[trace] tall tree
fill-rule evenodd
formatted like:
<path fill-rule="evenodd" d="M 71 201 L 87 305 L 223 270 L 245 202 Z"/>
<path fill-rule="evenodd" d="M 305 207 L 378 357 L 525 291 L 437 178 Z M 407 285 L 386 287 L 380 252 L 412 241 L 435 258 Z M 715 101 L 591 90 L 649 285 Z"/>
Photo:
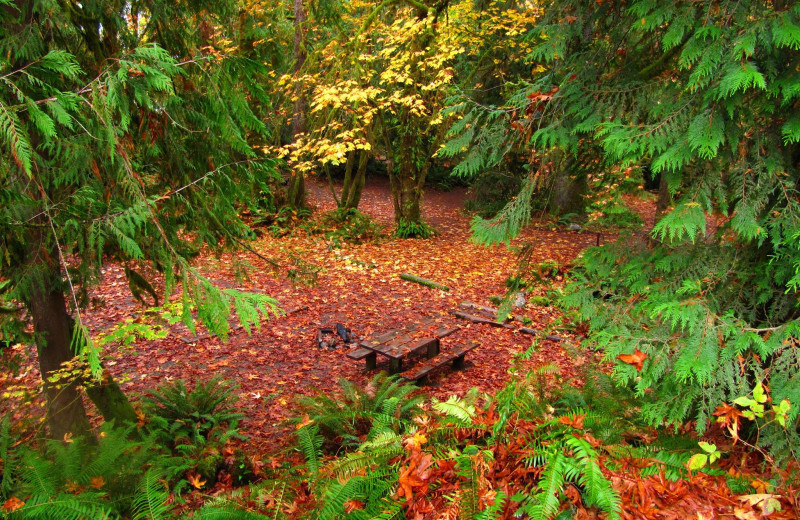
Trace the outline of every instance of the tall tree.
<path fill-rule="evenodd" d="M 294 93 L 293 97 L 291 129 L 292 139 L 295 143 L 306 133 L 306 127 L 307 97 L 304 82 L 300 77 L 307 59 L 307 13 L 303 0 L 293 0 L 294 24 L 293 54 L 294 58 L 293 70 L 294 74 Z M 288 196 L 289 205 L 295 208 L 302 208 L 306 206 L 305 181 L 304 172 L 292 169 L 289 179 Z"/>
<path fill-rule="evenodd" d="M 712 418 L 767 384 L 773 404 L 787 399 L 792 405 L 787 420 L 774 420 L 768 411 L 757 439 L 763 445 L 784 453 L 798 442 L 800 313 L 798 309 L 800 213 L 800 114 L 797 103 L 800 92 L 800 7 L 797 3 L 752 1 L 731 3 L 646 0 L 630 2 L 582 2 L 560 0 L 544 3 L 544 19 L 524 37 L 535 44 L 530 57 L 543 65 L 545 72 L 533 82 L 525 82 L 508 100 L 517 110 L 514 117 L 495 117 L 514 139 L 523 139 L 544 173 L 554 153 L 570 155 L 595 170 L 592 178 L 605 182 L 647 165 L 661 175 L 676 203 L 657 221 L 649 240 L 634 240 L 588 252 L 567 301 L 590 324 L 592 341 L 605 351 L 607 361 L 618 360 L 615 372 L 620 382 L 633 384 L 650 401 L 642 413 L 654 423 L 695 420 L 699 431 L 706 428 Z M 517 231 L 529 214 L 532 177 L 525 190 L 495 223 L 478 222 L 476 234 L 486 241 L 500 240 Z M 591 295 L 601 286 L 612 298 L 597 300 Z M 487 111 L 479 109 L 470 116 L 488 122 Z M 719 225 L 709 230 L 711 214 Z"/>
<path fill-rule="evenodd" d="M 5 4 L 0 22 L 0 200 L 0 276 L 5 282 L 4 301 L 19 302 L 28 314 L 3 314 L 3 329 L 19 330 L 18 319 L 28 317 L 33 324 L 40 367 L 48 400 L 48 420 L 52 437 L 84 433 L 88 426 L 78 388 L 85 386 L 107 419 L 131 418 L 132 410 L 109 376 L 103 373 L 99 353 L 92 343 L 80 313 L 93 284 L 100 279 L 100 268 L 112 257 L 126 263 L 132 287 L 153 289 L 137 270 L 146 261 L 164 273 L 166 299 L 180 282 L 186 322 L 193 327 L 190 305 L 197 302 L 200 319 L 214 332 L 225 334 L 231 301 L 252 311 L 243 313 L 245 321 L 252 321 L 254 307 L 272 305 L 272 299 L 215 289 L 190 266 L 188 259 L 202 242 L 216 251 L 249 237 L 249 230 L 238 217 L 239 206 L 248 203 L 251 190 L 264 189 L 272 166 L 254 151 L 251 143 L 260 144 L 265 124 L 251 111 L 248 99 L 264 98 L 257 81 L 263 69 L 252 61 L 235 57 L 234 38 L 222 28 L 236 27 L 238 11 L 234 2 L 223 1 L 200 5 L 158 1 L 131 4 L 99 2 L 57 3 L 46 0 Z M 52 378 L 56 372 L 68 376 L 71 359 L 86 362 L 92 377 Z"/>

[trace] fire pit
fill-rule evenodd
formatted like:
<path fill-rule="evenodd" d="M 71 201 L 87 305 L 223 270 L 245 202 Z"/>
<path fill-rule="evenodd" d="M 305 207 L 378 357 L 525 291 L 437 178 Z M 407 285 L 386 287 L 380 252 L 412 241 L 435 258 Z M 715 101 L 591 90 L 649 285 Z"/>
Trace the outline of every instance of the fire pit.
<path fill-rule="evenodd" d="M 357 341 L 357 339 L 350 329 L 338 323 L 333 327 L 323 327 L 319 328 L 316 340 L 318 348 L 327 348 L 331 350 L 338 348 L 341 344 L 348 345 Z"/>

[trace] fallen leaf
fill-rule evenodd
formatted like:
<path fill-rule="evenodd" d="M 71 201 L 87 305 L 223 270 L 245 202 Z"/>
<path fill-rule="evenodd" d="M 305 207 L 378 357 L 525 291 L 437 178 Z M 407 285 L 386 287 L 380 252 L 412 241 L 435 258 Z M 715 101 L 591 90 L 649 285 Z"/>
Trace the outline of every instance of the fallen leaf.
<path fill-rule="evenodd" d="M 633 354 L 622 354 L 617 356 L 617 358 L 624 363 L 629 364 L 635 366 L 639 373 L 642 369 L 644 360 L 647 358 L 647 354 L 642 352 L 637 348 Z"/>
<path fill-rule="evenodd" d="M 353 499 L 344 503 L 344 511 L 348 514 L 356 510 L 363 510 L 365 505 L 364 503 L 359 501 L 355 499 Z"/>
<path fill-rule="evenodd" d="M 16 497 L 12 497 L 5 501 L 0 508 L 6 513 L 10 513 L 17 510 L 21 508 L 25 505 L 25 502 L 21 500 Z"/>
<path fill-rule="evenodd" d="M 576 414 L 571 416 L 563 416 L 558 418 L 558 421 L 563 424 L 579 430 L 584 428 L 584 421 L 587 414 Z"/>
<path fill-rule="evenodd" d="M 205 486 L 206 482 L 200 475 L 195 473 L 187 477 L 190 484 L 196 489 L 200 489 Z"/>

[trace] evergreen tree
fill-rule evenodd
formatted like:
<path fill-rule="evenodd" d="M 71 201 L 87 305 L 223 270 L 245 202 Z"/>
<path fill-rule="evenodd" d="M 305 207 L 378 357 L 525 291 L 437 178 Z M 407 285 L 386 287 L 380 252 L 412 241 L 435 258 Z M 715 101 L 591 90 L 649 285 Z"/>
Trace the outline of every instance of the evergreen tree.
<path fill-rule="evenodd" d="M 695 420 L 701 432 L 723 407 L 752 392 L 761 381 L 768 386 L 773 404 L 788 399 L 792 405 L 786 421 L 765 419 L 759 442 L 780 451 L 797 443 L 797 420 L 800 407 L 800 358 L 797 347 L 800 329 L 797 293 L 800 276 L 800 202 L 798 195 L 800 148 L 800 6 L 793 2 L 754 0 L 728 3 L 645 0 L 631 2 L 558 0 L 543 3 L 543 20 L 521 38 L 534 45 L 529 57 L 542 70 L 508 96 L 504 110 L 463 105 L 469 125 L 461 121 L 445 153 L 459 154 L 470 126 L 481 128 L 465 139 L 480 148 L 464 157 L 472 169 L 488 168 L 503 159 L 502 146 L 525 146 L 531 154 L 530 174 L 521 194 L 495 221 L 475 221 L 477 237 L 492 243 L 514 235 L 530 216 L 530 198 L 546 178 L 554 182 L 561 164 L 569 165 L 571 180 L 590 184 L 592 194 L 625 174 L 634 175 L 647 167 L 662 176 L 664 189 L 674 201 L 657 222 L 648 240 L 631 238 L 625 243 L 589 251 L 566 302 L 591 324 L 591 339 L 606 352 L 606 360 L 636 360 L 615 366 L 619 381 L 631 383 L 651 401 L 642 411 L 653 423 Z M 596 299 L 591 295 L 601 286 L 610 299 Z M 707 221 L 712 214 L 721 225 L 709 228 Z"/>
<path fill-rule="evenodd" d="M 239 208 L 250 201 L 253 190 L 264 189 L 272 166 L 252 148 L 263 141 L 265 126 L 250 106 L 268 99 L 258 87 L 262 66 L 238 55 L 236 29 L 243 21 L 233 1 L 177 3 L 160 0 L 133 3 L 93 1 L 76 3 L 4 1 L 0 13 L 0 241 L 0 279 L 4 280 L 4 302 L 19 302 L 28 313 L 4 312 L 3 330 L 11 331 L 23 316 L 31 320 L 48 404 L 47 411 L 51 437 L 83 433 L 89 428 L 78 387 L 84 385 L 106 419 L 133 419 L 133 409 L 101 366 L 80 314 L 104 264 L 113 259 L 125 262 L 132 289 L 151 294 L 154 287 L 136 270 L 146 261 L 165 274 L 164 298 L 181 284 L 185 320 L 191 325 L 190 305 L 197 302 L 199 317 L 211 331 L 224 335 L 232 301 L 249 321 L 255 304 L 263 308 L 273 300 L 215 289 L 188 264 L 189 257 L 204 243 L 215 252 L 249 237 L 249 230 L 238 217 Z M 49 378 L 77 355 L 88 363 L 91 378 L 73 377 L 58 385 Z"/>

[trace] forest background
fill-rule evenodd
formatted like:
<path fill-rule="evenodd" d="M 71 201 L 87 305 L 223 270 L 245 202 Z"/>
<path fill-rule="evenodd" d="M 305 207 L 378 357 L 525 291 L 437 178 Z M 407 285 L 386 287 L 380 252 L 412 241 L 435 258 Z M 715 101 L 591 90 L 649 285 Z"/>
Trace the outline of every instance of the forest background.
<path fill-rule="evenodd" d="M 585 336 L 581 345 L 601 351 L 614 385 L 600 372 L 591 376 L 606 393 L 627 392 L 637 401 L 624 415 L 635 427 L 720 435 L 758 462 L 760 476 L 742 485 L 741 468 L 715 469 L 722 441 L 706 437 L 692 454 L 685 447 L 641 452 L 648 441 L 627 442 L 613 411 L 595 409 L 604 399 L 576 403 L 535 389 L 547 369 L 514 378 L 496 396 L 463 396 L 431 404 L 437 415 L 417 416 L 416 401 L 397 382 L 377 380 L 366 395 L 379 401 L 365 418 L 339 406 L 324 413 L 351 419 L 333 427 L 323 422 L 324 397 L 300 414 L 297 442 L 306 465 L 297 475 L 306 491 L 277 499 L 268 478 L 257 488 L 271 497 L 261 513 L 341 516 L 444 515 L 448 503 L 469 517 L 582 515 L 654 515 L 652 494 L 670 495 L 652 483 L 635 492 L 614 478 L 626 457 L 652 461 L 641 480 L 675 471 L 667 481 L 715 489 L 725 500 L 708 502 L 734 515 L 786 515 L 795 507 L 800 390 L 797 291 L 800 278 L 798 204 L 800 7 L 790 2 L 612 2 L 519 2 L 386 0 L 382 2 L 81 2 L 3 0 L 0 86 L 2 335 L 6 345 L 35 344 L 47 419 L 50 451 L 15 453 L 22 428 L 5 420 L 2 439 L 4 511 L 16 517 L 121 515 L 143 518 L 169 515 L 182 487 L 201 489 L 238 459 L 226 450 L 238 420 L 223 382 L 164 388 L 150 397 L 149 416 L 134 406 L 104 366 L 103 349 L 129 334 L 154 335 L 148 319 L 126 324 L 116 336 L 93 337 L 82 315 L 109 262 L 121 265 L 133 296 L 161 307 L 163 318 L 227 337 L 234 317 L 248 330 L 279 307 L 271 296 L 215 286 L 199 269 L 194 257 L 244 248 L 258 254 L 255 229 L 265 227 L 278 233 L 308 216 L 306 180 L 316 176 L 330 182 L 336 224 L 362 240 L 373 232 L 358 208 L 368 172 L 388 177 L 397 239 L 428 239 L 435 233 L 420 211 L 424 190 L 432 181 L 469 184 L 476 194 L 473 239 L 487 245 L 509 241 L 535 219 L 586 230 L 621 230 L 619 242 L 588 249 L 569 273 L 570 282 L 550 296 L 564 311 L 562 323 Z M 547 267 L 529 262 L 523 248 L 497 319 L 506 319 L 517 291 L 541 282 Z M 624 200 L 646 183 L 657 191 L 655 226 L 642 231 Z M 148 442 L 167 450 L 163 460 L 142 460 L 139 473 L 121 478 L 114 457 L 146 456 Z M 516 449 L 524 478 L 499 477 L 491 469 Z M 314 280 L 314 267 L 296 260 L 291 276 Z M 95 433 L 90 414 L 124 429 Z M 46 479 L 41 476 L 47 463 L 61 468 Z M 437 435 L 448 449 L 425 445 Z"/>

